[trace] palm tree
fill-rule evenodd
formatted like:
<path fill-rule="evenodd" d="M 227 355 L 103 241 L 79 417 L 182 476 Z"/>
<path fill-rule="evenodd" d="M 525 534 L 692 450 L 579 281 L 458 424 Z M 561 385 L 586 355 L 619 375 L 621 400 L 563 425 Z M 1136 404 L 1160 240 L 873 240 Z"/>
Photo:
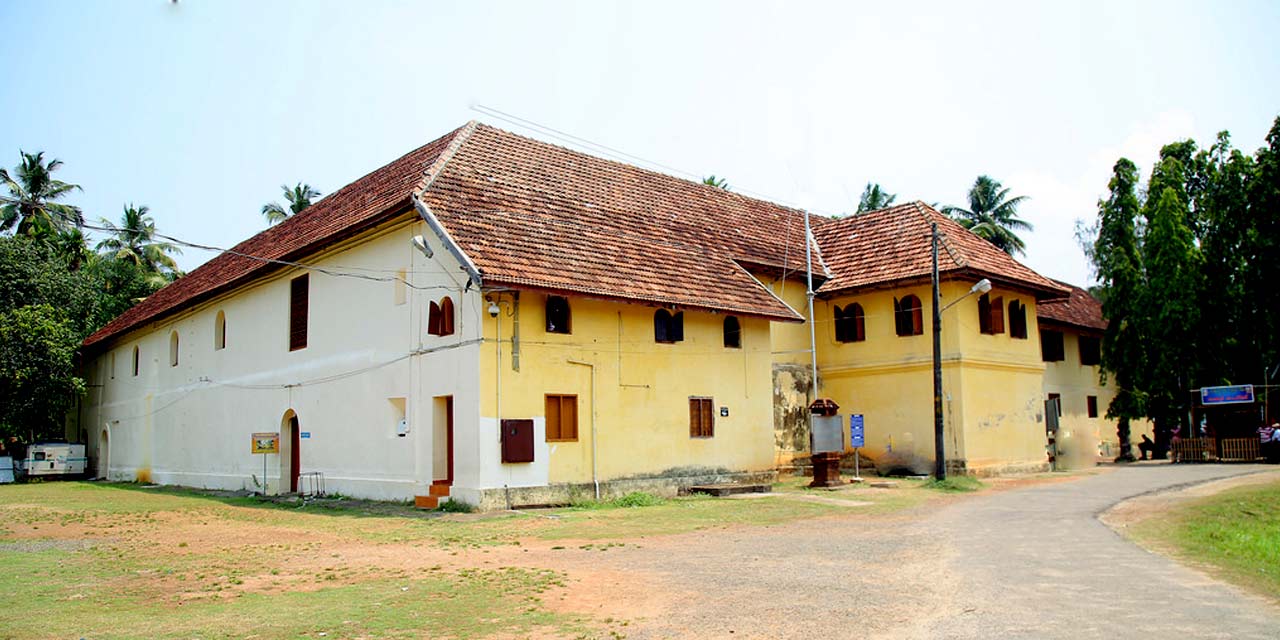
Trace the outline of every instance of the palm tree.
<path fill-rule="evenodd" d="M 318 190 L 305 183 L 299 183 L 291 189 L 285 185 L 280 186 L 289 205 L 287 210 L 275 201 L 262 206 L 262 214 L 266 217 L 269 224 L 275 224 L 283 221 L 292 215 L 300 213 L 312 204 L 312 200 L 322 195 Z"/>
<path fill-rule="evenodd" d="M 32 154 L 20 151 L 21 161 L 12 174 L 6 169 L 0 167 L 0 180 L 8 190 L 9 196 L 0 196 L 0 231 L 6 231 L 16 226 L 16 233 L 23 235 L 41 235 L 78 227 L 83 224 L 83 216 L 79 208 L 68 204 L 55 202 L 73 191 L 81 190 L 80 186 L 53 179 L 52 173 L 62 166 L 62 162 L 56 158 L 44 163 L 42 151 Z"/>
<path fill-rule="evenodd" d="M 182 275 L 170 254 L 181 254 L 181 250 L 174 244 L 157 241 L 155 222 L 149 215 L 149 209 L 145 206 L 136 207 L 132 204 L 125 206 L 119 227 L 103 218 L 103 225 L 111 229 L 111 236 L 96 245 L 99 251 L 105 251 L 116 259 L 130 262 L 142 269 L 151 284 L 162 284 Z"/>
<path fill-rule="evenodd" d="M 1032 231 L 1033 225 L 1017 217 L 1017 206 L 1027 200 L 1026 196 L 1009 197 L 1010 189 L 1003 187 L 1001 183 L 985 175 L 980 175 L 968 193 L 969 209 L 948 205 L 943 211 L 976 235 L 985 239 L 1010 255 L 1024 254 L 1026 245 L 1013 230 Z"/>
<path fill-rule="evenodd" d="M 702 184 L 728 191 L 730 190 L 730 186 L 726 179 L 717 177 L 713 174 L 706 177 L 702 180 Z"/>
<path fill-rule="evenodd" d="M 878 183 L 867 183 L 867 184 L 860 198 L 856 213 L 863 213 L 880 209 L 886 208 L 892 205 L 896 198 L 896 194 L 891 194 L 881 188 Z"/>

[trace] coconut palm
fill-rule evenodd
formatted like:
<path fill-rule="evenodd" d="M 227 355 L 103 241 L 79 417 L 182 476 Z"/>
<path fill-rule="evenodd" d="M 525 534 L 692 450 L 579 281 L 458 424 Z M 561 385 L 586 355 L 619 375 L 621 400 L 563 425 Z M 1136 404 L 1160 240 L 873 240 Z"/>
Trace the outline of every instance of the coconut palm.
<path fill-rule="evenodd" d="M 726 191 L 730 190 L 730 186 L 726 179 L 717 177 L 713 174 L 706 177 L 702 180 L 702 184 L 718 188 Z"/>
<path fill-rule="evenodd" d="M 182 253 L 175 244 L 157 241 L 155 222 L 149 215 L 149 209 L 145 206 L 136 207 L 132 204 L 125 206 L 119 227 L 104 218 L 102 224 L 112 230 L 110 236 L 97 244 L 96 248 L 116 259 L 130 262 L 142 269 L 152 284 L 162 284 L 182 275 L 172 255 Z"/>
<path fill-rule="evenodd" d="M 77 207 L 65 203 L 55 202 L 73 191 L 81 190 L 80 186 L 53 179 L 52 174 L 63 164 L 60 160 L 52 159 L 45 164 L 42 151 L 32 154 L 20 151 L 21 161 L 12 174 L 6 169 L 0 167 L 0 181 L 8 190 L 8 195 L 0 197 L 0 231 L 6 231 L 16 226 L 16 233 L 23 235 L 42 235 L 79 227 L 83 222 L 83 215 Z"/>
<path fill-rule="evenodd" d="M 856 213 L 863 213 L 885 208 L 891 206 L 896 199 L 896 194 L 891 194 L 886 191 L 877 183 L 867 183 L 858 205 Z"/>
<path fill-rule="evenodd" d="M 969 209 L 949 205 L 941 210 L 976 235 L 985 239 L 1010 255 L 1024 254 L 1026 245 L 1013 230 L 1028 231 L 1034 229 L 1031 224 L 1017 217 L 1017 206 L 1027 200 L 1026 196 L 1009 197 L 1010 190 L 989 176 L 980 175 L 968 193 Z"/>
<path fill-rule="evenodd" d="M 287 209 L 275 202 L 268 203 L 262 207 L 262 214 L 266 217 L 269 224 L 275 224 L 283 221 L 292 215 L 300 213 L 312 204 L 312 200 L 322 195 L 318 190 L 305 183 L 299 183 L 290 189 L 287 185 L 280 185 L 285 197 L 289 204 Z"/>

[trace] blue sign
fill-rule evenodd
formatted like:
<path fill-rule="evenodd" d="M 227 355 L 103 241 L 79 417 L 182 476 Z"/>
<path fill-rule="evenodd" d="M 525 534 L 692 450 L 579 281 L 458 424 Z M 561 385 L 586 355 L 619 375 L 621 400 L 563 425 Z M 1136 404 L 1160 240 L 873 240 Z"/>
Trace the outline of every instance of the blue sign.
<path fill-rule="evenodd" d="M 1253 385 L 1245 385 L 1206 387 L 1200 389 L 1201 405 L 1208 405 L 1242 403 L 1253 403 L 1255 399 Z"/>
<path fill-rule="evenodd" d="M 307 431 L 302 431 L 304 432 L 300 432 L 300 438 L 303 439 L 310 439 L 311 437 L 311 432 Z"/>
<path fill-rule="evenodd" d="M 861 414 L 854 414 L 850 416 L 850 446 L 856 448 L 865 447 L 864 430 L 864 416 Z"/>

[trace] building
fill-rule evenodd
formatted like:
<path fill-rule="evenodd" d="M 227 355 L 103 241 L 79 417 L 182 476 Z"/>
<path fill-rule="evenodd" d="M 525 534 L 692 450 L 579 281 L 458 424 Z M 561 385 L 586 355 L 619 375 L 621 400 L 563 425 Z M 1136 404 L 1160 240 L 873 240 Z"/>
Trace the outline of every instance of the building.
<path fill-rule="evenodd" d="M 1040 331 L 1041 357 L 1045 364 L 1044 391 L 1046 398 L 1058 399 L 1060 409 L 1058 443 L 1060 468 L 1079 468 L 1091 466 L 1099 459 L 1114 459 L 1121 454 L 1115 421 L 1106 418 L 1107 409 L 1116 392 L 1113 384 L 1108 385 L 1100 369 L 1102 340 L 1107 326 L 1100 301 L 1084 289 L 1067 283 L 1058 282 L 1071 291 L 1070 296 L 1044 302 L 1038 307 L 1037 316 Z M 1139 455 L 1136 446 L 1144 435 L 1153 436 L 1152 426 L 1148 420 L 1133 420 L 1130 425 L 1132 453 Z"/>
<path fill-rule="evenodd" d="M 573 495 L 610 495 L 637 489 L 668 491 L 694 483 L 771 478 L 775 468 L 808 449 L 804 414 L 809 398 L 804 212 L 470 123 L 341 188 L 298 215 L 261 232 L 148 298 L 85 340 L 83 365 L 91 389 L 77 416 L 100 474 L 115 479 L 287 493 L 320 472 L 331 492 L 432 504 L 445 495 L 487 508 L 557 502 Z M 889 466 L 928 467 L 932 458 L 932 402 L 929 337 L 922 334 L 930 310 L 928 254 L 930 224 L 941 230 L 944 313 L 944 356 L 950 462 L 975 473 L 1044 467 L 1043 377 L 1034 317 L 1041 301 L 1068 293 L 920 202 L 839 220 L 812 218 L 820 394 L 867 418 L 868 454 Z M 249 440 L 257 432 L 279 432 L 280 454 L 252 454 Z M 982 277 L 997 287 L 981 298 L 965 294 Z"/>

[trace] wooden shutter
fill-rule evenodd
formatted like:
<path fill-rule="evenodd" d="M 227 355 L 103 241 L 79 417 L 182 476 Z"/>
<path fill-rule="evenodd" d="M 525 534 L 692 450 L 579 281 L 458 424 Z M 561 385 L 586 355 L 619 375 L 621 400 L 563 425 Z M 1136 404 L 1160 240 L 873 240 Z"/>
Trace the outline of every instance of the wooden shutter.
<path fill-rule="evenodd" d="M 291 281 L 290 296 L 290 322 L 289 345 L 291 351 L 306 348 L 307 342 L 309 295 L 309 274 L 295 278 Z"/>
<path fill-rule="evenodd" d="M 922 305 L 916 296 L 910 296 L 912 303 L 912 308 L 910 309 L 911 317 L 911 335 L 923 335 Z"/>
<path fill-rule="evenodd" d="M 546 409 L 546 441 L 574 441 L 578 440 L 577 425 L 577 395 L 547 395 L 545 403 Z"/>
<path fill-rule="evenodd" d="M 454 320 L 455 316 L 454 307 L 451 298 L 446 296 L 442 300 L 439 307 L 440 312 L 439 331 L 438 335 L 445 336 L 454 334 Z"/>
<path fill-rule="evenodd" d="M 991 301 L 990 309 L 991 311 L 991 334 L 1003 334 L 1005 329 L 1004 322 L 1004 314 L 1003 297 L 998 297 Z"/>
<path fill-rule="evenodd" d="M 673 341 L 670 338 L 670 315 L 665 309 L 658 309 L 654 315 L 654 328 L 655 342 L 662 343 L 668 343 Z"/>
<path fill-rule="evenodd" d="M 703 438 L 714 437 L 713 399 L 709 398 L 690 398 L 690 437 Z"/>
<path fill-rule="evenodd" d="M 672 317 L 670 336 L 673 342 L 678 342 L 683 341 L 684 337 L 683 328 L 683 312 L 677 312 Z"/>
<path fill-rule="evenodd" d="M 428 330 L 428 334 L 433 335 L 441 335 L 441 310 L 439 305 L 435 302 L 431 300 L 429 307 Z"/>
<path fill-rule="evenodd" d="M 854 303 L 852 306 L 852 321 L 854 326 L 853 337 L 854 341 L 865 341 L 865 314 L 860 304 Z"/>

